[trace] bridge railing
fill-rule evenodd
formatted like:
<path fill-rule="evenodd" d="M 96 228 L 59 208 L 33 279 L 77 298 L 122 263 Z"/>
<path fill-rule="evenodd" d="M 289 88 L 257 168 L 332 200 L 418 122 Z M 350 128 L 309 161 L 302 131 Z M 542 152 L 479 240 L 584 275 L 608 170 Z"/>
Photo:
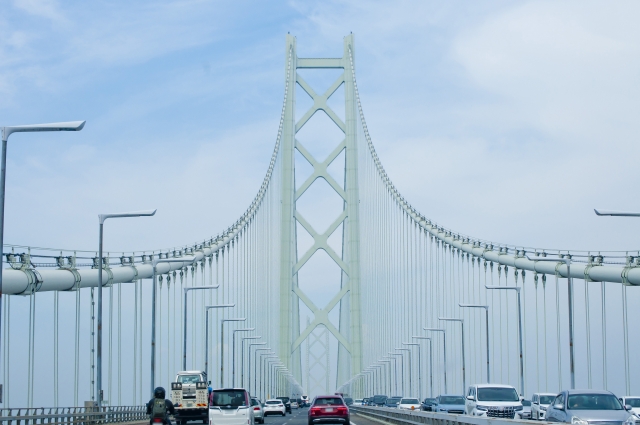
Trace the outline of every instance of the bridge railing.
<path fill-rule="evenodd" d="M 481 417 L 466 415 L 460 415 L 444 413 L 425 412 L 417 410 L 413 411 L 402 410 L 390 408 L 384 408 L 360 406 L 349 406 L 350 411 L 354 412 L 364 417 L 397 425 L 419 425 L 423 424 L 432 425 L 513 425 L 514 421 L 511 419 L 487 417 Z M 548 422 L 525 420 L 518 420 L 517 424 L 548 424 Z"/>
<path fill-rule="evenodd" d="M 53 425 L 89 425 L 138 422 L 148 420 L 145 406 L 110 406 L 99 409 L 91 407 L 25 408 L 8 408 L 0 409 L 0 425 L 38 425 L 42 424 Z"/>

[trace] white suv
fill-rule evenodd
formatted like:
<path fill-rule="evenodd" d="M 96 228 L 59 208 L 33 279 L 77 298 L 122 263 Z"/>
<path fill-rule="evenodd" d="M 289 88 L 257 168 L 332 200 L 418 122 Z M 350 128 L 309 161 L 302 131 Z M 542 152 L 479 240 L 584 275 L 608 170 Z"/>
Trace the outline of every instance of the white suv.
<path fill-rule="evenodd" d="M 209 403 L 209 425 L 254 425 L 255 422 L 253 410 L 251 406 L 249 393 L 245 389 L 237 388 L 231 389 L 216 389 L 211 392 Z"/>
<path fill-rule="evenodd" d="M 468 415 L 514 419 L 516 412 L 523 410 L 523 406 L 516 390 L 513 386 L 496 384 L 477 384 L 469 387 L 466 397 L 465 404 L 465 410 Z"/>
<path fill-rule="evenodd" d="M 551 393 L 533 393 L 531 400 L 531 420 L 544 420 L 546 415 L 546 411 L 548 407 L 553 401 L 556 398 L 557 394 Z"/>

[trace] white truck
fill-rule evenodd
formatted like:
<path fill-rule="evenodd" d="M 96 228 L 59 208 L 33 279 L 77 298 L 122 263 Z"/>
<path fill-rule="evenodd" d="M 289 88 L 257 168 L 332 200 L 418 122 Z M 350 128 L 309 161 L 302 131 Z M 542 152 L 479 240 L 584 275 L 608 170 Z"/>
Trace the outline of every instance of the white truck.
<path fill-rule="evenodd" d="M 208 423 L 208 385 L 207 376 L 204 371 L 182 371 L 177 373 L 175 381 L 171 383 L 171 400 L 175 408 L 175 413 L 174 417 L 177 424 L 182 425 L 187 423 L 187 421 L 198 421 L 204 423 Z"/>

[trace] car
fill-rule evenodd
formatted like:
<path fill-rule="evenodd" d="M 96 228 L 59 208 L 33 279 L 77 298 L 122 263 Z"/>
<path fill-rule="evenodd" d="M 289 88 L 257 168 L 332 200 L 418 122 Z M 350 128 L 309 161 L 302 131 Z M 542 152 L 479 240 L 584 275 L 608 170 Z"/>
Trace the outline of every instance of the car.
<path fill-rule="evenodd" d="M 393 396 L 395 397 L 390 397 L 386 399 L 386 401 L 384 405 L 384 407 L 391 408 L 397 408 L 398 406 L 398 404 L 402 398 L 401 396 Z"/>
<path fill-rule="evenodd" d="M 366 401 L 365 400 L 367 399 L 355 399 L 354 402 L 355 405 L 359 405 L 362 406 L 366 405 Z"/>
<path fill-rule="evenodd" d="M 293 408 L 297 409 L 299 408 L 299 404 L 298 404 L 297 400 L 291 400 L 290 402 L 292 410 Z"/>
<path fill-rule="evenodd" d="M 548 406 L 550 405 L 557 395 L 556 393 L 534 393 L 531 398 L 531 419 L 536 420 L 544 420 Z"/>
<path fill-rule="evenodd" d="M 421 404 L 421 410 L 424 411 L 432 411 L 432 406 L 436 404 L 436 399 L 434 398 L 425 398 Z"/>
<path fill-rule="evenodd" d="M 265 417 L 269 415 L 278 414 L 282 416 L 286 416 L 286 408 L 284 402 L 280 399 L 268 399 L 264 406 L 264 415 Z"/>
<path fill-rule="evenodd" d="M 354 403 L 353 398 L 349 397 L 343 397 L 344 400 L 346 405 L 349 406 L 353 405 Z"/>
<path fill-rule="evenodd" d="M 532 404 L 530 400 L 522 399 L 521 402 L 523 406 L 523 410 L 519 411 L 516 412 L 515 419 L 522 420 L 530 420 L 531 418 L 531 412 Z"/>
<path fill-rule="evenodd" d="M 301 398 L 302 402 L 303 400 L 303 405 L 304 407 L 308 407 L 310 405 L 310 401 L 308 396 L 306 395 L 302 395 Z"/>
<path fill-rule="evenodd" d="M 278 399 L 282 400 L 285 406 L 286 410 L 287 413 L 291 414 L 292 412 L 292 408 L 291 404 L 290 399 L 289 397 L 275 397 Z"/>
<path fill-rule="evenodd" d="M 211 393 L 209 400 L 209 407 L 208 412 L 210 425 L 255 425 L 254 411 L 251 407 L 251 402 L 249 394 L 247 390 L 242 388 L 228 388 L 226 389 L 214 389 Z"/>
<path fill-rule="evenodd" d="M 469 386 L 465 402 L 465 411 L 468 415 L 501 418 L 514 419 L 517 411 L 523 410 L 523 406 L 516 390 L 513 386 L 496 384 L 478 384 Z"/>
<path fill-rule="evenodd" d="M 401 398 L 397 406 L 398 409 L 407 410 L 420 410 L 420 401 L 416 398 Z"/>
<path fill-rule="evenodd" d="M 387 400 L 387 396 L 385 395 L 374 395 L 373 397 L 369 399 L 372 406 L 376 406 L 383 407 L 385 404 Z"/>
<path fill-rule="evenodd" d="M 630 412 L 634 414 L 636 416 L 637 420 L 640 420 L 640 396 L 625 396 L 620 399 L 623 406 L 630 406 L 631 408 Z"/>
<path fill-rule="evenodd" d="M 436 398 L 436 403 L 432 407 L 432 411 L 443 413 L 458 414 L 463 414 L 465 410 L 465 398 L 460 395 L 441 395 Z"/>
<path fill-rule="evenodd" d="M 557 422 L 570 423 L 574 425 L 586 425 L 598 423 L 605 423 L 609 425 L 635 425 L 635 416 L 630 412 L 626 410 L 626 408 L 614 394 L 605 390 L 566 390 L 558 394 L 547 410 L 545 420 L 549 422 Z"/>
<path fill-rule="evenodd" d="M 320 423 L 335 423 L 349 425 L 350 423 L 349 409 L 341 396 L 333 395 L 327 395 L 325 396 L 316 396 L 314 399 L 308 412 L 308 425 L 312 425 Z"/>
<path fill-rule="evenodd" d="M 258 399 L 252 396 L 251 401 L 251 408 L 253 409 L 254 419 L 256 423 L 260 424 L 264 424 L 264 409 L 262 405 Z"/>

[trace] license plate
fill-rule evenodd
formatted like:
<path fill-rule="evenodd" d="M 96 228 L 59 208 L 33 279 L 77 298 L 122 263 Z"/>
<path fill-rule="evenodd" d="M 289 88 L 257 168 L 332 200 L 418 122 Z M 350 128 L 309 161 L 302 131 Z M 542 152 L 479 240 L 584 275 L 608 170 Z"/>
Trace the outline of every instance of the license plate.
<path fill-rule="evenodd" d="M 325 411 L 328 412 L 332 412 L 335 410 L 332 408 L 326 408 Z"/>

